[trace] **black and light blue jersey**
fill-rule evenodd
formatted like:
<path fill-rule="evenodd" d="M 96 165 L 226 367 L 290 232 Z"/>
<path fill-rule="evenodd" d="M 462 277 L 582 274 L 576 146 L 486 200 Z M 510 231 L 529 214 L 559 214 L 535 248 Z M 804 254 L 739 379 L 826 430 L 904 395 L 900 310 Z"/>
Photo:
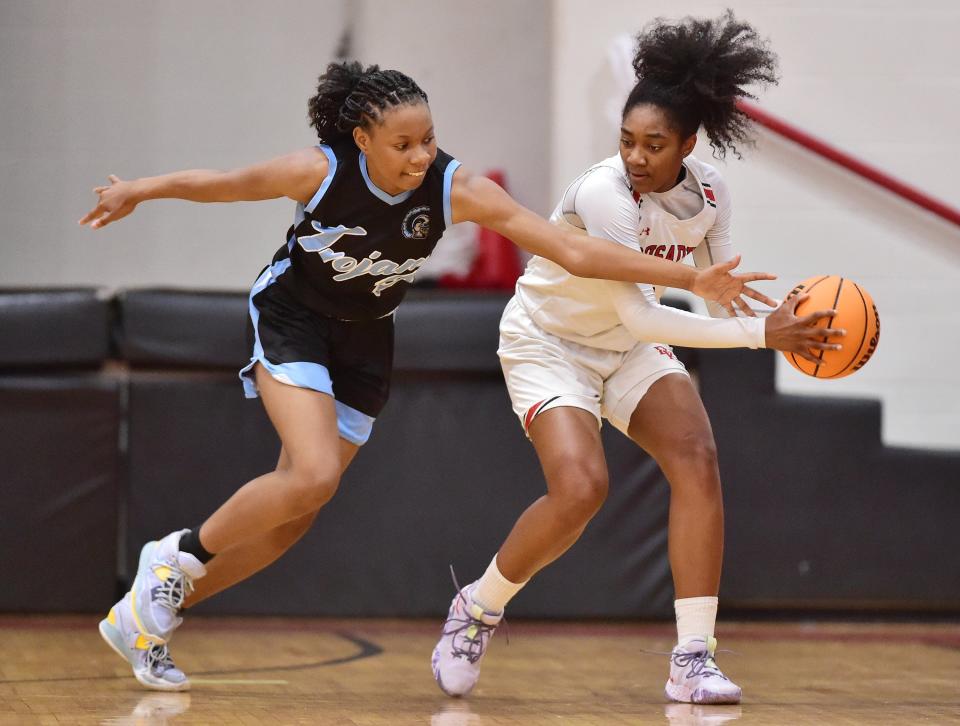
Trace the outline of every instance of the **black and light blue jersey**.
<path fill-rule="evenodd" d="M 329 163 L 328 174 L 308 204 L 298 204 L 294 224 L 288 231 L 287 242 L 274 257 L 274 264 L 289 259 L 277 281 L 308 308 L 324 316 L 345 320 L 372 320 L 389 314 L 398 306 L 414 278 L 451 221 L 451 190 L 453 174 L 460 163 L 440 149 L 417 189 L 391 195 L 378 188 L 369 177 L 365 156 L 351 139 L 333 146 L 319 145 Z"/>

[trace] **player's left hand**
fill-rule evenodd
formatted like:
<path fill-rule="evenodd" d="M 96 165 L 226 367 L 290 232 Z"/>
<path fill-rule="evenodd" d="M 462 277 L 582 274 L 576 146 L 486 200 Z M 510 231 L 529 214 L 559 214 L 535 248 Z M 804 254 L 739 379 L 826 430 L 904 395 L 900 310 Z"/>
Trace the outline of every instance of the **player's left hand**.
<path fill-rule="evenodd" d="M 735 273 L 731 271 L 739 265 L 742 258 L 738 255 L 728 261 L 716 264 L 697 273 L 691 292 L 705 299 L 719 302 L 731 316 L 736 316 L 738 310 L 747 316 L 756 317 L 744 298 L 748 297 L 774 308 L 779 304 L 771 298 L 749 287 L 747 283 L 762 280 L 774 280 L 777 276 L 769 273 Z"/>

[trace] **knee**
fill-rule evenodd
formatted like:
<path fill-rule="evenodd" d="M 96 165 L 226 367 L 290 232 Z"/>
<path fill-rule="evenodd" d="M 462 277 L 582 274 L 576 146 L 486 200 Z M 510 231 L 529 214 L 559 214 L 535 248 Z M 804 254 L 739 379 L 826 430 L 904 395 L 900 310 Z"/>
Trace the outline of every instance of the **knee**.
<path fill-rule="evenodd" d="M 336 492 L 339 484 L 340 476 L 339 468 L 326 462 L 318 461 L 294 462 L 285 473 L 289 483 L 286 494 L 291 507 L 291 511 L 295 514 L 315 512 L 324 506 L 333 496 Z"/>
<path fill-rule="evenodd" d="M 604 467 L 586 465 L 582 463 L 574 463 L 565 468 L 562 482 L 550 493 L 555 496 L 560 510 L 560 516 L 573 528 L 582 527 L 598 512 L 608 495 L 608 477 Z"/>
<path fill-rule="evenodd" d="M 671 485 L 675 490 L 679 487 L 702 496 L 720 496 L 720 482 L 716 444 L 710 432 L 690 432 L 681 436 L 679 441 L 674 441 L 671 449 L 674 462 L 666 467 L 679 473 L 671 478 Z"/>

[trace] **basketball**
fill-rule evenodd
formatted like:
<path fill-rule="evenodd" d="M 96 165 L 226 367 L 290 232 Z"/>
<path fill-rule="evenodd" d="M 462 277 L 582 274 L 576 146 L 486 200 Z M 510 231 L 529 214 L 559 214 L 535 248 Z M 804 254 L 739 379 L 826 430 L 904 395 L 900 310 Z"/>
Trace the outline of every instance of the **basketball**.
<path fill-rule="evenodd" d="M 806 293 L 810 297 L 797 306 L 796 315 L 800 317 L 819 310 L 837 310 L 836 317 L 818 320 L 817 327 L 843 328 L 846 332 L 846 336 L 831 338 L 831 342 L 839 342 L 844 347 L 840 350 L 810 351 L 821 361 L 816 364 L 788 352 L 782 354 L 794 368 L 811 377 L 835 379 L 845 377 L 859 370 L 870 360 L 878 345 L 880 326 L 878 312 L 871 296 L 860 286 L 850 279 L 835 275 L 821 275 L 804 280 L 792 289 L 786 299 Z"/>

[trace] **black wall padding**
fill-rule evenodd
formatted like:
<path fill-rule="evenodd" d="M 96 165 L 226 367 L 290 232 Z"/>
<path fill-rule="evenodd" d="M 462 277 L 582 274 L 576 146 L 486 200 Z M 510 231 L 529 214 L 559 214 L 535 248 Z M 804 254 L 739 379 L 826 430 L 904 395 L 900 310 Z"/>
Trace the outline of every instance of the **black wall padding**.
<path fill-rule="evenodd" d="M 332 502 L 322 510 L 312 530 L 285 557 L 255 577 L 200 606 L 198 612 L 336 615 L 443 616 L 454 591 L 447 566 L 453 563 L 463 583 L 480 576 L 520 513 L 545 490 L 533 447 L 526 441 L 499 377 L 427 380 L 399 375 L 392 399 L 376 425 L 373 437 L 356 458 Z M 171 530 L 199 523 L 244 481 L 273 467 L 278 446 L 258 402 L 242 402 L 238 385 L 231 379 L 135 380 L 131 392 L 129 555 L 132 563 L 142 542 Z M 511 608 L 512 615 L 548 616 L 669 616 L 672 589 L 665 555 L 666 486 L 653 462 L 613 430 L 609 432 L 613 486 L 605 507 L 576 546 L 518 596 Z"/>
<path fill-rule="evenodd" d="M 30 368 L 59 366 L 66 367 L 97 367 L 109 354 L 110 303 L 104 294 L 93 288 L 72 289 L 0 289 L 0 339 L 4 340 L 0 352 L 0 367 Z"/>
<path fill-rule="evenodd" d="M 117 345 L 121 357 L 136 367 L 163 366 L 216 367 L 240 369 L 251 357 L 246 338 L 248 305 L 246 292 L 202 292 L 166 289 L 143 289 L 123 292 L 119 298 L 119 325 Z M 397 312 L 395 369 L 399 371 L 452 371 L 500 373 L 497 355 L 499 318 L 510 296 L 502 293 L 471 293 L 412 290 Z M 683 301 L 665 299 L 665 304 L 688 309 Z M 689 366 L 691 358 L 689 351 L 680 355 Z"/>
<path fill-rule="evenodd" d="M 227 292 L 204 292 L 162 289 L 127 290 L 119 298 L 120 320 L 117 345 L 121 356 L 134 366 L 186 366 L 198 368 L 218 367 L 239 369 L 248 363 L 251 353 L 246 342 L 247 298 L 245 293 Z"/>
<path fill-rule="evenodd" d="M 119 447 L 120 399 L 117 382 L 92 375 L 24 378 L 9 376 L 0 378 L 0 459 L 3 463 L 2 489 L 3 513 L 0 534 L 0 567 L 5 582 L 0 589 L 0 610 L 40 612 L 69 611 L 105 612 L 115 599 L 120 465 Z"/>
<path fill-rule="evenodd" d="M 950 554 L 960 549 L 960 529 L 954 524 L 960 507 L 960 455 L 883 449 L 880 437 L 880 403 L 850 399 L 796 397 L 773 394 L 773 351 L 701 351 L 703 395 L 717 439 L 725 495 L 726 548 L 722 598 L 727 606 L 745 608 L 798 607 L 843 608 L 866 606 L 903 608 L 925 605 L 960 608 L 960 560 Z"/>
<path fill-rule="evenodd" d="M 0 561 L 8 580 L 0 592 L 0 610 L 103 612 L 112 603 L 118 561 L 132 578 L 141 544 L 176 528 L 196 526 L 246 481 L 274 468 L 280 445 L 260 402 L 245 400 L 235 371 L 247 361 L 245 294 L 152 290 L 128 291 L 120 301 L 119 351 L 134 370 L 69 374 L 66 368 L 100 363 L 107 350 L 108 303 L 89 291 L 0 292 L 0 332 L 8 345 L 0 354 L 0 409 L 4 507 Z M 443 616 L 454 590 L 446 568 L 453 563 L 462 584 L 479 577 L 518 516 L 546 488 L 535 455 L 511 409 L 495 355 L 503 295 L 428 294 L 416 290 L 398 313 L 397 369 L 391 400 L 329 506 L 322 510 L 311 532 L 284 558 L 253 579 L 200 606 L 205 612 L 338 615 Z M 727 609 L 906 607 L 960 610 L 960 526 L 960 454 L 885 449 L 881 444 L 878 402 L 776 395 L 773 351 L 677 351 L 696 369 L 718 444 L 726 510 L 726 557 L 720 600 Z M 668 487 L 653 461 L 607 424 L 603 435 L 611 477 L 610 497 L 578 543 L 523 590 L 511 606 L 512 616 L 670 617 L 672 593 L 666 546 Z M 48 376 L 16 366 L 63 365 Z M 117 537 L 126 549 L 118 559 Z"/>
<path fill-rule="evenodd" d="M 510 296 L 499 293 L 457 293 L 412 291 L 396 313 L 396 347 L 394 364 L 396 370 L 439 371 L 479 371 L 500 375 L 499 360 L 496 353 L 498 345 L 500 317 Z"/>
<path fill-rule="evenodd" d="M 128 511 L 127 552 L 131 577 L 135 573 L 139 549 L 146 541 L 163 535 L 174 529 L 197 526 L 247 480 L 274 468 L 279 452 L 279 442 L 260 402 L 245 400 L 239 379 L 234 374 L 221 372 L 165 374 L 133 372 L 129 387 Z"/>

